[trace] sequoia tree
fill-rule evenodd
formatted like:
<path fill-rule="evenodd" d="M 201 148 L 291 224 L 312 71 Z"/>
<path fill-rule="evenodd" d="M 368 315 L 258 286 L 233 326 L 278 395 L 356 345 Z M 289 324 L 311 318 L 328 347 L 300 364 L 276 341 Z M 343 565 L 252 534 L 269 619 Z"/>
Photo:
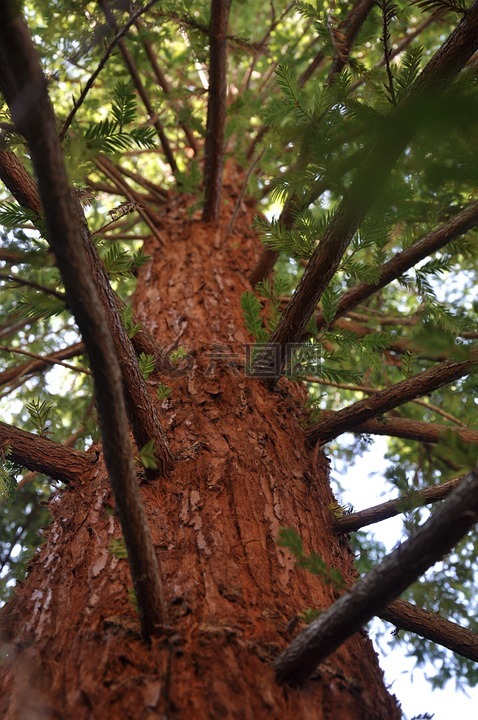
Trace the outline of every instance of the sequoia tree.
<path fill-rule="evenodd" d="M 427 0 L 413 4 L 370 0 L 304 3 L 217 1 L 193 3 L 61 2 L 0 1 L 0 177 L 4 185 L 2 271 L 1 381 L 10 423 L 0 423 L 2 471 L 2 582 L 0 708 L 2 718 L 399 718 L 399 708 L 386 689 L 365 625 L 374 615 L 456 652 L 471 682 L 478 644 L 473 625 L 473 527 L 478 517 L 477 432 L 473 425 L 476 355 L 472 280 L 476 262 L 473 229 L 478 225 L 476 91 L 478 4 Z M 389 435 L 399 467 L 390 476 L 403 495 L 375 508 L 351 514 L 332 494 L 326 445 L 345 433 Z M 410 537 L 383 560 L 373 563 L 355 534 L 360 527 L 404 512 Z M 438 589 L 424 573 L 438 561 L 445 580 Z M 441 505 L 426 521 L 422 506 L 437 500 Z M 364 446 L 361 440 L 341 451 L 348 458 Z M 438 278 L 445 277 L 450 293 L 441 292 Z"/>

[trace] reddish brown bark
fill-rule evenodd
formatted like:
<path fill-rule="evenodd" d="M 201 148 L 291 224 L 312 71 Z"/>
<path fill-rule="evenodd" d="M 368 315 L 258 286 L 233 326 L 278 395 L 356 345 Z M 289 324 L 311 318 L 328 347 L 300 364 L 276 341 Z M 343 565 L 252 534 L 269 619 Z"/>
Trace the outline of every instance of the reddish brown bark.
<path fill-rule="evenodd" d="M 353 557 L 346 541 L 334 534 L 329 506 L 333 499 L 328 480 L 326 459 L 308 449 L 302 425 L 303 390 L 282 380 L 281 392 L 270 393 L 259 381 L 245 377 L 236 367 L 247 341 L 240 310 L 240 296 L 248 287 L 247 277 L 261 250 L 251 232 L 251 217 L 239 217 L 231 234 L 224 240 L 225 217 L 217 231 L 188 216 L 183 200 L 172 202 L 161 229 L 168 241 L 162 248 L 153 237 L 144 248 L 153 260 L 139 272 L 135 311 L 146 327 L 171 346 L 184 347 L 190 356 L 166 381 L 173 393 L 162 405 L 163 420 L 177 463 L 169 477 L 142 487 L 142 496 L 162 569 L 170 611 L 171 633 L 147 646 L 141 642 L 135 611 L 127 595 L 131 584 L 126 561 L 116 559 L 107 547 L 120 534 L 106 477 L 101 465 L 52 501 L 53 524 L 26 583 L 0 623 L 9 649 L 9 660 L 2 666 L 0 716 L 9 720 L 42 710 L 53 718 L 143 718 L 150 717 L 275 719 L 393 720 L 401 715 L 384 688 L 371 643 L 358 633 L 321 666 L 315 678 L 300 690 L 283 689 L 275 683 L 272 662 L 293 637 L 292 624 L 298 613 L 308 607 L 327 608 L 335 598 L 334 589 L 295 567 L 291 557 L 275 543 L 280 526 L 292 526 L 303 538 L 306 549 L 320 550 L 328 564 L 339 568 L 348 584 L 354 581 Z"/>

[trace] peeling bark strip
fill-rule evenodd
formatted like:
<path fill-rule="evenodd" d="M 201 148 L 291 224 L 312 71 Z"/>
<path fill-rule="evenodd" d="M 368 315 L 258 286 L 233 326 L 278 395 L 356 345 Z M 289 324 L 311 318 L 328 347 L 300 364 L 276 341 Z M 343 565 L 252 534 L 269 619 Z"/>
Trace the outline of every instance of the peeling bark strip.
<path fill-rule="evenodd" d="M 478 203 L 472 203 L 459 212 L 450 220 L 395 256 L 381 267 L 379 280 L 375 283 L 359 283 L 346 292 L 340 299 L 333 320 L 342 316 L 354 307 L 400 276 L 413 267 L 419 262 L 468 231 L 478 224 Z M 323 314 L 317 313 L 316 320 L 319 329 L 325 325 Z"/>
<path fill-rule="evenodd" d="M 380 615 L 385 607 L 436 562 L 447 554 L 478 520 L 478 469 L 474 469 L 443 503 L 436 513 L 415 532 L 413 536 L 385 558 L 378 566 L 355 584 L 351 589 L 310 624 L 288 647 L 275 663 L 278 682 L 294 685 L 302 683 L 312 675 L 319 664 L 375 615 Z"/>
<path fill-rule="evenodd" d="M 430 503 L 438 502 L 448 496 L 457 486 L 463 478 L 459 477 L 434 487 L 426 488 L 415 493 L 400 497 L 360 511 L 345 515 L 337 519 L 334 524 L 336 532 L 341 533 L 347 533 L 355 531 L 365 526 L 379 522 L 396 516 L 403 513 L 408 509 L 418 507 Z"/>
<path fill-rule="evenodd" d="M 406 403 L 413 399 L 427 394 L 442 386 L 471 373 L 476 367 L 478 360 L 478 349 L 476 348 L 470 352 L 470 357 L 467 361 L 458 362 L 447 360 L 419 374 L 395 384 L 389 388 L 379 392 L 332 414 L 328 413 L 324 419 L 318 422 L 309 434 L 310 441 L 314 443 L 318 442 L 325 443 L 369 420 L 390 410 Z"/>
<path fill-rule="evenodd" d="M 354 180 L 312 256 L 297 288 L 269 342 L 269 350 L 280 348 L 281 372 L 286 359 L 285 347 L 289 343 L 298 342 L 324 291 L 335 273 L 354 234 L 382 188 L 402 152 L 418 128 L 425 103 L 436 100 L 473 54 L 478 46 L 478 2 L 475 2 L 456 28 L 424 69 L 405 97 L 389 117 L 386 128 L 369 149 L 357 171 Z M 271 365 L 267 361 L 268 349 L 258 361 L 257 367 Z M 277 382 L 278 376 L 266 382 L 270 388 Z"/>
<path fill-rule="evenodd" d="M 42 437 L 0 422 L 0 453 L 4 459 L 8 459 L 25 467 L 32 471 L 37 471 L 49 476 L 53 479 L 68 483 L 74 480 L 80 480 L 88 471 L 96 460 L 95 456 L 91 453 L 86 453 L 66 448 L 65 446 Z"/>
<path fill-rule="evenodd" d="M 394 600 L 383 610 L 376 614 L 382 619 L 393 624 L 399 629 L 410 631 L 447 648 L 460 655 L 476 662 L 478 661 L 478 635 L 459 625 L 443 618 L 438 614 L 426 611 L 402 600 Z"/>
<path fill-rule="evenodd" d="M 211 14 L 209 38 L 210 48 L 208 105 L 205 146 L 205 168 L 204 173 L 205 201 L 202 219 L 206 222 L 217 222 L 219 216 L 221 193 L 222 173 L 224 149 L 224 133 L 226 113 L 226 96 L 227 92 L 226 77 L 227 49 L 227 27 L 231 0 L 211 0 Z"/>
<path fill-rule="evenodd" d="M 45 78 L 25 24 L 14 3 L 0 3 L 0 50 L 10 70 L 14 90 L 6 99 L 16 126 L 27 140 L 38 179 L 39 189 L 48 227 L 48 239 L 55 254 L 64 281 L 67 297 L 83 337 L 92 367 L 99 410 L 104 452 L 127 549 L 144 636 L 155 634 L 165 621 L 165 605 L 161 578 L 138 486 L 128 428 L 121 373 L 106 315 L 88 268 L 89 265 L 77 217 L 77 209 L 68 181 L 56 128 L 55 117 L 48 96 Z"/>

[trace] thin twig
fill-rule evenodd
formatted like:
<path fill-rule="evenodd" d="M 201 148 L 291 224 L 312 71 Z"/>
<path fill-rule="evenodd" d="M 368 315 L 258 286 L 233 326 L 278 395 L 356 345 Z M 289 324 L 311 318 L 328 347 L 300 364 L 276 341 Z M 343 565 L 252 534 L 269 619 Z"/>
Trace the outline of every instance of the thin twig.
<path fill-rule="evenodd" d="M 124 36 L 139 17 L 156 3 L 158 0 L 150 0 L 146 5 L 133 13 L 128 21 L 121 30 L 117 31 L 114 37 L 107 47 L 100 62 L 95 70 L 89 78 L 80 94 L 79 98 L 75 101 L 73 107 L 64 122 L 59 134 L 60 140 L 63 140 L 78 110 L 83 103 L 88 93 L 107 61 L 115 47 Z"/>
<path fill-rule="evenodd" d="M 463 479 L 463 476 L 453 479 L 440 485 L 423 489 L 411 494 L 397 498 L 363 510 L 344 515 L 334 521 L 334 528 L 337 533 L 348 533 L 356 531 L 365 526 L 383 521 L 401 514 L 410 509 L 437 502 L 448 496 Z"/>
<path fill-rule="evenodd" d="M 48 294 L 60 300 L 65 301 L 66 299 L 65 294 L 52 288 L 49 288 L 31 280 L 25 279 L 11 273 L 8 274 L 0 273 L 0 280 L 3 280 L 18 284 L 19 286 L 23 286 L 30 287 L 46 294 Z"/>
<path fill-rule="evenodd" d="M 30 357 L 40 361 L 41 363 L 45 363 L 51 365 L 57 365 L 81 373 L 86 374 L 91 376 L 92 373 L 87 368 L 75 366 L 57 359 L 51 356 L 44 356 L 10 346 L 0 345 L 0 351 L 12 353 Z"/>

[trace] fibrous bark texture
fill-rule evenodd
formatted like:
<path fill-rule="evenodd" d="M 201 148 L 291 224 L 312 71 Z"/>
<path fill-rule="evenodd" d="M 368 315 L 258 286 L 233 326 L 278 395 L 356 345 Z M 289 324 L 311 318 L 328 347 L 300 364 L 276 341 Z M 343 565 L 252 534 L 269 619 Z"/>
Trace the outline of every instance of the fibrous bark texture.
<path fill-rule="evenodd" d="M 354 581 L 353 557 L 345 538 L 335 535 L 329 506 L 333 503 L 324 456 L 308 448 L 302 426 L 303 389 L 283 379 L 274 393 L 243 373 L 245 344 L 251 341 L 243 326 L 239 298 L 248 288 L 248 277 L 261 249 L 251 230 L 253 213 L 244 208 L 231 233 L 223 239 L 234 202 L 226 203 L 220 225 L 215 230 L 189 215 L 186 197 L 171 202 L 160 230 L 167 241 L 162 248 L 152 237 L 144 250 L 153 259 L 140 270 L 135 302 L 138 319 L 165 345 L 187 354 L 168 375 L 153 375 L 148 383 L 153 398 L 156 383 L 167 383 L 173 394 L 161 403 L 161 419 L 177 462 L 169 476 L 142 485 L 142 495 L 164 579 L 171 629 L 148 646 L 140 640 L 127 563 L 110 542 L 119 537 L 119 526 L 101 459 L 89 473 L 52 498 L 53 523 L 27 581 L 8 610 L 3 632 L 9 653 L 0 678 L 0 716 L 9 720 L 24 718 L 145 718 L 279 720 L 393 720 L 401 714 L 385 689 L 371 644 L 365 635 L 357 634 L 319 667 L 313 679 L 298 691 L 278 686 L 271 664 L 302 624 L 298 617 L 307 608 L 326 609 L 338 595 L 333 587 L 295 567 L 292 557 L 275 542 L 281 526 L 294 528 L 303 538 L 305 549 L 319 551 L 328 565 L 339 568 L 347 585 Z M 229 171 L 223 193 L 232 195 L 237 181 Z"/>

